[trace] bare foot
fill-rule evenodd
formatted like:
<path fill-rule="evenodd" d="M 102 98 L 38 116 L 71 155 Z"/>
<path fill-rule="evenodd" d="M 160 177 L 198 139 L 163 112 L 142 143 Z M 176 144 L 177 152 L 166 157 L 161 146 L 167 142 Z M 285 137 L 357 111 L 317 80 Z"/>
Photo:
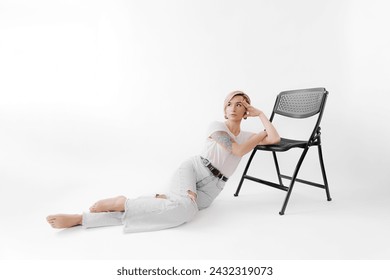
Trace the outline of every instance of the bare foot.
<path fill-rule="evenodd" d="M 47 222 L 54 228 L 69 228 L 77 225 L 81 225 L 82 221 L 82 215 L 76 214 L 58 214 L 56 215 L 51 215 L 46 218 Z"/>
<path fill-rule="evenodd" d="M 92 205 L 89 209 L 91 213 L 104 212 L 123 212 L 125 209 L 126 196 L 118 196 L 116 197 L 101 200 Z"/>

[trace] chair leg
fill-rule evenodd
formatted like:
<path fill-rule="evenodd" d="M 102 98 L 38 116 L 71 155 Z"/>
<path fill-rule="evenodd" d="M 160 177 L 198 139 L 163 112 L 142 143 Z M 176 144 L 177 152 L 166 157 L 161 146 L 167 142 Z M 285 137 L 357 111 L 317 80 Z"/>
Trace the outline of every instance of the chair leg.
<path fill-rule="evenodd" d="M 323 179 L 326 192 L 328 202 L 329 201 L 333 200 L 331 198 L 326 174 L 323 160 L 322 149 L 321 145 L 318 145 L 318 151 L 320 163 Z"/>
<path fill-rule="evenodd" d="M 300 168 L 305 157 L 307 153 L 308 149 L 308 148 L 309 147 L 305 148 L 298 162 L 292 177 L 287 193 L 286 197 L 281 210 L 279 213 L 280 215 L 284 215 L 285 210 L 287 206 L 289 199 L 290 196 L 296 179 Z"/>
<path fill-rule="evenodd" d="M 282 180 L 279 166 L 276 154 L 277 153 L 273 151 L 272 153 L 273 155 L 275 165 L 276 169 L 279 182 L 282 187 L 283 185 L 283 184 Z"/>
<path fill-rule="evenodd" d="M 255 149 L 254 149 L 248 161 L 243 173 L 240 181 L 236 191 L 234 195 L 235 196 L 237 197 L 239 193 L 246 175 L 250 165 L 252 161 L 257 150 Z"/>

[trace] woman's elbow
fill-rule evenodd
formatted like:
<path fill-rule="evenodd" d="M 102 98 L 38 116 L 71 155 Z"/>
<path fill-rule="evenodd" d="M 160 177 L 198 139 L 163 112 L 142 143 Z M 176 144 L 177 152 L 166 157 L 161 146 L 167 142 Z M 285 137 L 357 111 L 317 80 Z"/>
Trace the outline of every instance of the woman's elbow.
<path fill-rule="evenodd" d="M 278 144 L 281 142 L 281 137 L 280 136 L 276 136 L 272 141 L 272 143 L 273 145 Z"/>
<path fill-rule="evenodd" d="M 263 144 L 268 145 L 276 145 L 280 143 L 281 139 L 279 136 L 276 136 L 272 137 L 268 137 L 265 139 L 265 143 Z"/>

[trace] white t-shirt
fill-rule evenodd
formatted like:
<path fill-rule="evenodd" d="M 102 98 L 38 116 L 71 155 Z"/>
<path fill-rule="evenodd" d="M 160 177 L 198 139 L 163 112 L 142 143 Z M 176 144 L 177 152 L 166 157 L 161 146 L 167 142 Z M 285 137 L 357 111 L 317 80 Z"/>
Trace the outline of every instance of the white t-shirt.
<path fill-rule="evenodd" d="M 241 159 L 241 157 L 234 155 L 225 148 L 209 137 L 215 132 L 220 131 L 227 132 L 231 138 L 239 144 L 240 144 L 248 140 L 255 133 L 244 131 L 242 131 L 236 136 L 231 132 L 224 122 L 216 122 L 211 123 L 207 132 L 207 139 L 203 149 L 201 153 L 201 156 L 209 160 L 213 166 L 219 170 L 223 175 L 229 178 L 235 171 Z"/>

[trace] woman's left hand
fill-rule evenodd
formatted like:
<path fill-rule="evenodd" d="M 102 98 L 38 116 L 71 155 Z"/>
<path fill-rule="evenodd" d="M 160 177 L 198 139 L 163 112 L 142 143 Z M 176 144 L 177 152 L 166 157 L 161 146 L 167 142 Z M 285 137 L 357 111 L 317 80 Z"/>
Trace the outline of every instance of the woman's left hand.
<path fill-rule="evenodd" d="M 244 100 L 243 104 L 246 109 L 247 109 L 247 113 L 246 116 L 249 117 L 253 117 L 260 116 L 263 112 L 260 110 L 254 107 L 245 101 Z"/>

